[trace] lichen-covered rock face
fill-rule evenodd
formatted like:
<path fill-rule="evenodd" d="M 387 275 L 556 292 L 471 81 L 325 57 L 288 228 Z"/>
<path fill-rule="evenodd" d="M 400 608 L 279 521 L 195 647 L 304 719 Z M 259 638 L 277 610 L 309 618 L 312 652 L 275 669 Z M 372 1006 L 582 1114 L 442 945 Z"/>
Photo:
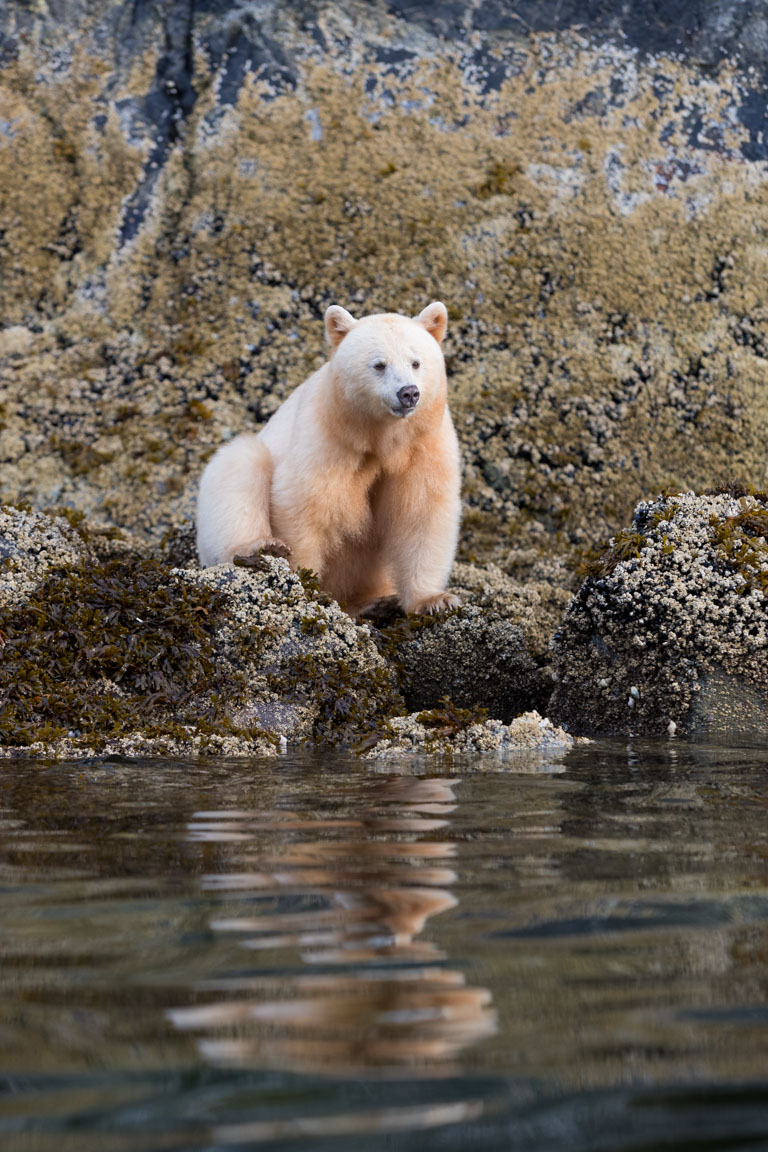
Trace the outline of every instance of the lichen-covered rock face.
<path fill-rule="evenodd" d="M 548 713 L 575 733 L 604 734 L 765 736 L 768 731 L 768 493 L 748 494 L 734 487 L 729 491 L 697 496 L 690 492 L 638 505 L 631 528 L 613 538 L 570 605 L 554 647 L 553 664 L 558 680 Z"/>
<path fill-rule="evenodd" d="M 768 271 L 765 101 L 745 67 L 764 61 L 765 28 L 756 6 L 694 0 L 649 23 L 645 5 L 582 0 L 567 4 L 307 3 L 137 5 L 120 0 L 36 6 L 12 0 L 0 12 L 0 203 L 4 327 L 0 332 L 0 498 L 44 508 L 61 502 L 156 541 L 192 518 L 195 489 L 204 461 L 224 438 L 262 424 L 287 392 L 324 358 L 320 317 L 332 301 L 359 311 L 417 311 L 432 297 L 446 300 L 450 315 L 447 355 L 453 411 L 466 463 L 463 556 L 526 574 L 543 554 L 571 554 L 623 524 L 639 497 L 662 488 L 701 487 L 735 473 L 763 484 L 767 348 L 764 288 Z"/>
<path fill-rule="evenodd" d="M 400 686 L 409 709 L 434 709 L 442 696 L 448 696 L 456 707 L 484 707 L 490 716 L 507 723 L 524 711 L 545 708 L 552 690 L 550 640 L 562 617 L 570 597 L 568 590 L 540 580 L 521 585 L 492 564 L 484 568 L 458 563 L 452 572 L 451 587 L 464 599 L 463 607 L 447 615 L 396 621 L 381 632 L 385 649 L 398 670 Z"/>

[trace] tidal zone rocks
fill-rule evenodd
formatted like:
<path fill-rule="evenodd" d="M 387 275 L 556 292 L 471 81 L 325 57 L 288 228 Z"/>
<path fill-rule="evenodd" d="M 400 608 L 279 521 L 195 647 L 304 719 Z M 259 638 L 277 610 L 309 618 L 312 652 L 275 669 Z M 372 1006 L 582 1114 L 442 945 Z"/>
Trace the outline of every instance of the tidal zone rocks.
<path fill-rule="evenodd" d="M 180 568 L 140 551 L 129 541 L 96 535 L 75 515 L 48 516 L 20 508 L 0 508 L 0 755 L 45 756 L 219 754 L 275 755 L 289 747 L 342 748 L 376 759 L 426 753 L 561 756 L 578 735 L 765 737 L 768 721 L 768 494 L 732 486 L 709 494 L 665 496 L 638 505 L 632 524 L 593 557 L 585 583 L 573 598 L 555 581 L 520 585 L 493 566 L 456 565 L 453 584 L 465 599 L 460 609 L 440 617 L 400 617 L 380 627 L 354 621 L 320 590 L 311 572 L 293 572 L 285 561 L 265 556 L 259 567 Z"/>
<path fill-rule="evenodd" d="M 537 716 L 510 728 L 477 702 L 461 708 L 446 695 L 482 679 L 488 631 L 509 641 L 509 652 L 498 654 L 493 697 L 479 693 L 488 705 L 504 696 L 519 701 L 521 712 L 540 696 L 546 654 L 523 612 L 517 624 L 476 606 L 442 619 L 411 617 L 385 632 L 355 621 L 320 591 L 310 571 L 293 572 L 284 560 L 264 556 L 256 567 L 178 568 L 136 549 L 129 540 L 106 540 L 89 531 L 78 516 L 48 516 L 20 508 L 0 508 L 0 755 L 59 757 L 103 755 L 276 755 L 289 747 L 342 748 L 372 755 L 380 743 L 384 752 L 489 752 L 504 755 L 562 755 L 573 739 Z M 399 643 L 408 650 L 426 630 L 445 647 L 461 637 L 461 673 L 422 690 L 423 711 L 410 717 L 403 693 L 419 675 L 412 651 L 403 665 L 397 659 Z M 496 574 L 484 593 L 501 584 L 508 603 L 515 583 Z M 425 668 L 435 677 L 435 643 L 424 651 Z M 519 595 L 529 609 L 536 592 Z"/>
<path fill-rule="evenodd" d="M 630 528 L 616 535 L 592 564 L 590 574 L 571 603 L 554 643 L 553 666 L 557 681 L 548 714 L 571 731 L 591 734 L 694 735 L 754 738 L 768 732 L 768 494 L 733 486 L 700 496 L 690 492 L 639 504 Z"/>
<path fill-rule="evenodd" d="M 369 723 L 402 707 L 395 678 L 368 635 L 334 604 L 319 597 L 308 574 L 293 574 L 284 562 L 266 561 L 262 572 L 225 567 L 201 572 L 182 570 L 127 547 L 100 554 L 100 542 L 84 529 L 74 530 L 68 520 L 4 507 L 0 521 L 0 753 L 26 755 L 222 753 L 274 754 L 290 740 L 343 744 L 365 732 Z"/>

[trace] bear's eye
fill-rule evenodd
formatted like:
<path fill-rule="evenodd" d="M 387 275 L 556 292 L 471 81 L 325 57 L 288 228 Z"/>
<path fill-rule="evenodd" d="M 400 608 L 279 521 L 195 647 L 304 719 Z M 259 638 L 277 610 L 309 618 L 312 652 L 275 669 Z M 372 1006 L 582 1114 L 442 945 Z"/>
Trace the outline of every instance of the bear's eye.
<path fill-rule="evenodd" d="M 412 361 L 412 368 L 417 371 L 420 367 L 420 360 L 416 359 Z"/>
<path fill-rule="evenodd" d="M 381 359 L 377 359 L 373 364 L 373 369 L 378 373 L 383 373 L 387 366 L 386 361 Z"/>

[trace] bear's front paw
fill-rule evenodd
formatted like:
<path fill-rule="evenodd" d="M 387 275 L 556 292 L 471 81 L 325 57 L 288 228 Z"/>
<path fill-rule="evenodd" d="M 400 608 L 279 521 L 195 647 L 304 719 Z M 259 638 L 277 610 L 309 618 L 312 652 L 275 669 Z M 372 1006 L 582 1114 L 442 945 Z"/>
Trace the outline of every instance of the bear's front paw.
<path fill-rule="evenodd" d="M 251 552 L 247 554 L 236 554 L 233 558 L 233 563 L 237 566 L 257 568 L 263 567 L 262 556 L 270 556 L 288 559 L 291 554 L 291 548 L 278 538 L 265 538 L 257 541 Z"/>
<path fill-rule="evenodd" d="M 417 602 L 411 610 L 414 614 L 425 615 L 432 615 L 457 609 L 462 605 L 459 597 L 453 593 L 446 591 L 441 593 L 423 598 Z"/>
<path fill-rule="evenodd" d="M 281 540 L 277 538 L 268 538 L 258 543 L 256 551 L 262 554 L 288 559 L 291 554 L 291 548 Z"/>

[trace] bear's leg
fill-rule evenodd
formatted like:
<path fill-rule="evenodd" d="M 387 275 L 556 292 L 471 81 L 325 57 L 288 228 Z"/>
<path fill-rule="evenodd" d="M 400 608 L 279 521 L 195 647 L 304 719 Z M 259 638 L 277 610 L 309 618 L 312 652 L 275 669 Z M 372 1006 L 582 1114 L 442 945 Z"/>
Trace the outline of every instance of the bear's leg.
<path fill-rule="evenodd" d="M 385 538 L 385 551 L 391 561 L 397 595 L 406 613 L 431 614 L 458 608 L 461 602 L 456 595 L 445 590 L 457 547 L 460 512 L 458 481 L 448 474 L 443 484 L 435 483 L 439 476 L 427 476 L 415 470 L 404 475 L 399 475 L 383 494 L 381 509 Z"/>
<path fill-rule="evenodd" d="M 207 466 L 202 476 L 198 498 L 197 537 L 200 562 L 204 567 L 233 561 L 235 556 L 246 558 L 261 553 L 287 557 L 291 549 L 282 541 L 273 536 L 269 520 L 270 493 L 273 465 L 269 450 L 257 436 L 243 434 L 219 449 Z"/>

